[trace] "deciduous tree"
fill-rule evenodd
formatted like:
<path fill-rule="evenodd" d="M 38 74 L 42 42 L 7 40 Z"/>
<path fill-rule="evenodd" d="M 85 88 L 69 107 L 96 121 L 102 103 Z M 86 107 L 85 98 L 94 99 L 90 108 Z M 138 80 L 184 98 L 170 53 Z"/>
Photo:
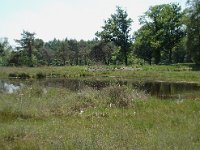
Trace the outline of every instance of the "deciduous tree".
<path fill-rule="evenodd" d="M 181 41 L 184 36 L 184 29 L 182 19 L 183 15 L 181 11 L 181 7 L 177 4 L 161 4 L 163 5 L 158 5 L 151 7 L 150 8 L 140 20 L 142 25 L 148 26 L 148 27 L 151 31 L 153 34 L 151 40 L 151 44 L 153 48 L 153 52 L 154 62 L 156 64 L 160 63 L 162 58 L 162 62 L 172 63 L 172 58 L 174 47 Z"/>
<path fill-rule="evenodd" d="M 193 61 L 197 64 L 200 64 L 200 0 L 189 0 L 188 2 L 187 15 L 189 19 L 188 18 L 187 30 L 187 34 L 188 38 L 187 43 L 187 48 L 190 53 L 191 53 Z"/>

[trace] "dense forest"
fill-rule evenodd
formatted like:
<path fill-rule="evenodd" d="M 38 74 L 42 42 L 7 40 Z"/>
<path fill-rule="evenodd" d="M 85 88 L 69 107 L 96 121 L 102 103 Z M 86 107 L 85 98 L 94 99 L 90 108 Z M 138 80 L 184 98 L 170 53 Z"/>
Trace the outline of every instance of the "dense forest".
<path fill-rule="evenodd" d="M 189 62 L 193 62 L 200 65 L 200 0 L 191 0 L 187 2 L 185 10 L 182 10 L 179 4 L 172 3 L 153 6 L 148 9 L 139 19 L 141 27 L 138 31 L 131 33 L 131 25 L 133 21 L 130 17 L 129 19 L 127 12 L 120 7 L 116 7 L 116 12 L 106 19 L 101 31 L 96 33 L 96 38 L 89 41 L 70 39 L 67 38 L 62 40 L 54 39 L 45 43 L 42 39 L 35 38 L 36 34 L 28 31 L 23 31 L 21 34 L 21 39 L 15 40 L 17 47 L 12 47 L 9 43 L 7 38 L 0 38 L 0 66 L 36 66 L 51 65 L 55 66 L 74 65 L 109 65 L 111 64 L 115 65 L 122 64 L 126 65 L 137 64 L 168 64 Z"/>

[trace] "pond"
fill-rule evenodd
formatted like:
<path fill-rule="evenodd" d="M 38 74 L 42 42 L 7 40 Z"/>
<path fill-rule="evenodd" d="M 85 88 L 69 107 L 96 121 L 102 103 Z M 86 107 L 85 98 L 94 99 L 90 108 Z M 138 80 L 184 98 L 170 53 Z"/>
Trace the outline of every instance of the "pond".
<path fill-rule="evenodd" d="M 87 79 L 83 80 L 75 79 L 55 79 L 33 80 L 19 80 L 13 79 L 7 80 L 9 79 L 3 80 L 1 78 L 0 83 L 0 92 L 3 92 L 12 93 L 18 90 L 23 87 L 31 86 L 33 84 L 37 84 L 44 88 L 53 87 L 63 87 L 70 90 L 77 91 L 83 89 L 87 87 L 93 88 L 98 90 L 108 86 L 117 85 L 123 86 L 124 85 L 128 86 L 129 88 L 136 89 L 144 91 L 150 95 L 158 97 L 162 99 L 175 98 L 195 98 L 200 97 L 200 84 L 196 83 L 189 83 L 179 82 L 179 83 L 156 81 L 139 81 L 127 79 L 128 80 L 122 79 L 124 80 L 118 79 Z"/>

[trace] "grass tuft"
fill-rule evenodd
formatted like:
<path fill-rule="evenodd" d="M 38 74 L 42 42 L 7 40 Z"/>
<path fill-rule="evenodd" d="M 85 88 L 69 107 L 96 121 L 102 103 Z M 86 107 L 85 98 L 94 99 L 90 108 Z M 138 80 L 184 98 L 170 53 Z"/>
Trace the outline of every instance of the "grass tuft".
<path fill-rule="evenodd" d="M 133 101 L 136 100 L 141 99 L 145 100 L 147 97 L 147 95 L 143 92 L 142 92 L 135 90 L 129 89 L 128 87 L 124 86 L 110 86 L 112 87 L 107 87 L 103 89 L 102 94 L 106 99 L 107 97 L 107 102 L 110 106 L 111 107 L 113 105 L 120 108 L 125 108 L 132 107 L 133 105 Z"/>

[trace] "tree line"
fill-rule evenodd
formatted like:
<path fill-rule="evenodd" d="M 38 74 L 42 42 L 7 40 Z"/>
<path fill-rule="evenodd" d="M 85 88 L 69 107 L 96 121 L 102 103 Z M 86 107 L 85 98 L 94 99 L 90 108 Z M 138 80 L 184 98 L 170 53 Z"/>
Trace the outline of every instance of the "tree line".
<path fill-rule="evenodd" d="M 12 65 L 19 66 L 33 66 L 52 65 L 56 66 L 73 65 L 90 65 L 101 64 L 105 65 L 116 64 L 124 64 L 126 65 L 138 63 L 142 64 L 146 63 L 151 64 L 169 64 L 176 63 L 193 62 L 200 65 L 200 0 L 188 0 L 186 9 L 182 10 L 179 4 L 172 3 L 153 6 L 148 9 L 139 19 L 141 26 L 139 30 L 132 34 L 131 33 L 131 25 L 133 21 L 130 17 L 129 19 L 127 12 L 120 7 L 116 7 L 116 12 L 109 18 L 105 21 L 101 31 L 96 33 L 96 38 L 88 41 L 71 39 L 67 38 L 63 40 L 54 39 L 45 43 L 42 39 L 35 38 L 35 33 L 31 33 L 27 31 L 23 31 L 21 34 L 21 39 L 15 40 L 18 46 L 15 49 L 11 47 L 7 39 L 2 37 L 0 40 L 0 65 L 8 66 Z"/>

